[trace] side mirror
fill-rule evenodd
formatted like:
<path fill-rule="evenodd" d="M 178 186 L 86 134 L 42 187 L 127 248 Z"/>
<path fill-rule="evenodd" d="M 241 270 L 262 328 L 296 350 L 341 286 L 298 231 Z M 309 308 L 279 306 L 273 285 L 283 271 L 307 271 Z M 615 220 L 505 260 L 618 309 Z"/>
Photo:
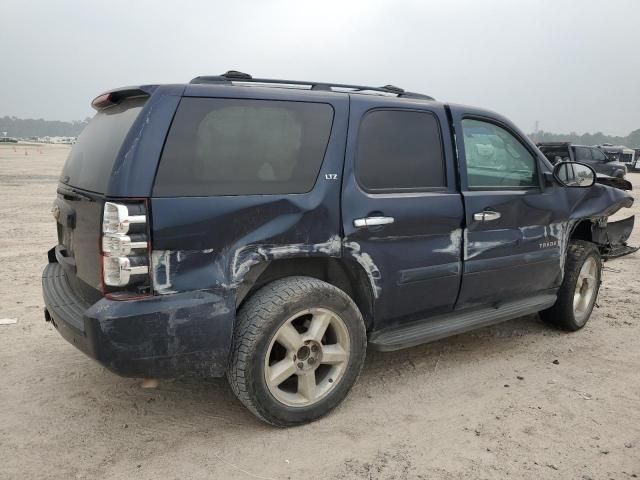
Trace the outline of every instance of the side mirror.
<path fill-rule="evenodd" d="M 596 180 L 596 173 L 590 166 L 575 162 L 561 162 L 554 165 L 553 175 L 556 181 L 557 181 L 562 185 L 568 187 L 576 187 L 587 188 L 593 186 Z"/>

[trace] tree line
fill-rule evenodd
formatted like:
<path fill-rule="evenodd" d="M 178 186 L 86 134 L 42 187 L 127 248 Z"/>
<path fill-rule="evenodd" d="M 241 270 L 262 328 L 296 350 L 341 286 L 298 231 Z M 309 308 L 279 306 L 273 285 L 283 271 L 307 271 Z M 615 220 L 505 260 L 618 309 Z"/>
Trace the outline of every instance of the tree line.
<path fill-rule="evenodd" d="M 535 142 L 569 142 L 581 145 L 601 145 L 605 143 L 609 143 L 615 145 L 623 145 L 632 148 L 640 148 L 640 129 L 636 129 L 626 136 L 613 136 L 607 135 L 601 132 L 580 134 L 573 132 L 566 134 L 560 134 L 542 131 L 529 134 L 529 137 Z"/>
<path fill-rule="evenodd" d="M 0 137 L 5 131 L 8 137 L 27 138 L 31 137 L 60 136 L 71 137 L 78 136 L 87 124 L 90 118 L 80 121 L 74 121 L 70 122 L 39 119 L 22 119 L 12 116 L 0 117 Z"/>

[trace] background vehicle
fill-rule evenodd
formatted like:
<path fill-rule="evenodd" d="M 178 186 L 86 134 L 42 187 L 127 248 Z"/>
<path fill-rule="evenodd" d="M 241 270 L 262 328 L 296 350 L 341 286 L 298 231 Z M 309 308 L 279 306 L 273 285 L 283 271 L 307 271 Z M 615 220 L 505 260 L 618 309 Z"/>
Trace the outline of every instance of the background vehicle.
<path fill-rule="evenodd" d="M 596 172 L 615 177 L 624 178 L 627 172 L 627 168 L 625 164 L 613 158 L 606 156 L 600 148 L 576 145 L 566 142 L 543 142 L 538 144 L 538 147 L 552 164 L 562 161 L 574 161 L 587 164 L 593 168 Z"/>
<path fill-rule="evenodd" d="M 607 217 L 634 200 L 624 191 L 594 184 L 596 174 L 585 164 L 560 162 L 554 168 L 518 128 L 500 115 L 477 108 L 447 104 L 391 86 L 374 87 L 252 78 L 236 71 L 222 76 L 198 77 L 187 85 L 142 86 L 115 90 L 97 97 L 93 103 L 98 112 L 79 138 L 63 170 L 53 210 L 58 230 L 58 245 L 52 249 L 42 278 L 47 317 L 65 338 L 116 373 L 127 376 L 160 377 L 186 375 L 227 376 L 238 399 L 261 419 L 280 426 L 310 422 L 331 411 L 348 393 L 363 365 L 367 345 L 391 351 L 539 311 L 562 329 L 577 330 L 585 326 L 595 302 L 600 281 L 601 253 L 611 247 Z"/>
<path fill-rule="evenodd" d="M 632 149 L 625 146 L 617 145 L 604 144 L 596 147 L 602 150 L 609 160 L 625 164 L 628 168 L 632 168 L 635 151 Z"/>

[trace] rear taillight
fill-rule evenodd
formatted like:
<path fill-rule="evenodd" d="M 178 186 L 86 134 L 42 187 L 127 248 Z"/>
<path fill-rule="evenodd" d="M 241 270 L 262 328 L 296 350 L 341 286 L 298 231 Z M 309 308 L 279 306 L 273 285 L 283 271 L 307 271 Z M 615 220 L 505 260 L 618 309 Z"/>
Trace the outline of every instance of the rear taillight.
<path fill-rule="evenodd" d="M 115 291 L 122 291 L 123 287 L 132 287 L 124 290 L 135 290 L 135 293 L 144 293 L 149 291 L 150 284 L 149 271 L 149 246 L 146 205 L 142 203 L 120 203 L 106 202 L 104 206 L 102 229 L 103 280 L 106 287 L 121 287 Z"/>
<path fill-rule="evenodd" d="M 142 224 L 146 225 L 146 212 L 142 214 L 139 213 L 139 208 L 132 214 L 130 210 L 134 205 L 127 205 L 105 202 L 102 227 L 103 234 L 123 235 L 129 232 L 131 225 L 138 224 Z M 137 207 L 145 205 L 135 205 Z"/>
<path fill-rule="evenodd" d="M 92 100 L 91 105 L 95 110 L 100 110 L 106 107 L 114 104 L 111 98 L 111 93 L 106 93 L 98 96 Z"/>

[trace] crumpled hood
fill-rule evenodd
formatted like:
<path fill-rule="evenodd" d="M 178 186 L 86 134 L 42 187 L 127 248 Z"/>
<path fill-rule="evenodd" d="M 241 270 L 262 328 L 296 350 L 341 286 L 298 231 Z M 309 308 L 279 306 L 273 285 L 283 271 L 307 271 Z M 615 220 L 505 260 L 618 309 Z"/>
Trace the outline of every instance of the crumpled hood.
<path fill-rule="evenodd" d="M 567 192 L 572 201 L 571 218 L 579 219 L 580 218 L 603 217 L 610 216 L 622 208 L 628 208 L 633 205 L 634 199 L 630 193 L 620 189 L 596 183 L 591 187 L 584 190 L 584 195 L 576 195 L 573 191 Z M 579 190 L 569 188 L 567 190 Z"/>

